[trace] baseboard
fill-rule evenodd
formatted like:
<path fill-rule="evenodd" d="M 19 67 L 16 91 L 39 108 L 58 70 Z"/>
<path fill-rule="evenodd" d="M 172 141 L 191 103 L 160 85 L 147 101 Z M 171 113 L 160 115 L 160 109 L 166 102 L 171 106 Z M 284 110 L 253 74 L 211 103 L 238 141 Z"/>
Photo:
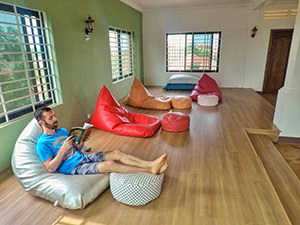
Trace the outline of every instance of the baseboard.
<path fill-rule="evenodd" d="M 282 142 L 293 143 L 300 143 L 300 138 L 290 137 L 279 137 L 278 140 L 278 142 Z"/>

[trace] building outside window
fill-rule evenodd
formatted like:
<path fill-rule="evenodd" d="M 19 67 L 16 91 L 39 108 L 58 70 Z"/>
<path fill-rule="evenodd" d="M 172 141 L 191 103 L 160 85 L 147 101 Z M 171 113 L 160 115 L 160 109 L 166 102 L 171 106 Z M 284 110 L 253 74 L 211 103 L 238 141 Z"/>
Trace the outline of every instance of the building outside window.
<path fill-rule="evenodd" d="M 116 82 L 133 75 L 133 47 L 132 32 L 112 27 L 109 27 L 109 36 L 110 48 L 111 58 L 112 78 L 112 82 Z"/>
<path fill-rule="evenodd" d="M 49 39 L 45 13 L 37 10 L 28 9 L 9 4 L 0 3 L 0 123 L 4 123 L 30 112 L 34 111 L 41 105 L 49 105 L 57 103 L 57 91 L 51 51 L 51 44 Z"/>
<path fill-rule="evenodd" d="M 221 39 L 221 32 L 189 32 L 185 33 L 166 33 L 166 72 L 180 72 L 182 71 L 187 72 L 218 72 L 219 70 L 220 47 Z"/>

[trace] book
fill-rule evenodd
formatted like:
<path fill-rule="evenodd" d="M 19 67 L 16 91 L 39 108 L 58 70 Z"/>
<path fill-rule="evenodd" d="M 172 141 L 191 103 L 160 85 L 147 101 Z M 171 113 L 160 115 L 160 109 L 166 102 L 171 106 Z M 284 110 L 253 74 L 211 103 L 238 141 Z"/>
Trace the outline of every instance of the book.
<path fill-rule="evenodd" d="M 79 144 L 85 141 L 90 134 L 91 133 L 91 129 L 93 126 L 93 125 L 86 123 L 85 123 L 83 127 L 72 127 L 69 133 L 70 133 L 70 136 L 74 136 L 74 143 Z"/>

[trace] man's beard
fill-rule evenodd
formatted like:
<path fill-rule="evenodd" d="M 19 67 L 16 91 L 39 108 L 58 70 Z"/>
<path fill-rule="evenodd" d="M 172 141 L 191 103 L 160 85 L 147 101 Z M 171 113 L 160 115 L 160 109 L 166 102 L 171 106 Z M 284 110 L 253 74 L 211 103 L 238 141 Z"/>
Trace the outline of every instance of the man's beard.
<path fill-rule="evenodd" d="M 44 122 L 46 127 L 50 129 L 56 129 L 58 126 L 58 122 L 57 121 L 52 124 L 50 124 L 45 121 Z"/>

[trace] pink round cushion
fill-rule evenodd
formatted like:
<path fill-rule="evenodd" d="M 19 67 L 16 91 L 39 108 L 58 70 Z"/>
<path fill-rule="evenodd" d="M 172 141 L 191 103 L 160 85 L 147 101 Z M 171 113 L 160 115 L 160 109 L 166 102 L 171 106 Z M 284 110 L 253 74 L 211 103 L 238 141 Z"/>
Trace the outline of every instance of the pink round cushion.
<path fill-rule="evenodd" d="M 190 119 L 190 117 L 186 114 L 178 112 L 171 112 L 164 115 L 161 121 L 162 128 L 167 131 L 174 132 L 179 132 L 184 131 L 189 129 Z"/>

